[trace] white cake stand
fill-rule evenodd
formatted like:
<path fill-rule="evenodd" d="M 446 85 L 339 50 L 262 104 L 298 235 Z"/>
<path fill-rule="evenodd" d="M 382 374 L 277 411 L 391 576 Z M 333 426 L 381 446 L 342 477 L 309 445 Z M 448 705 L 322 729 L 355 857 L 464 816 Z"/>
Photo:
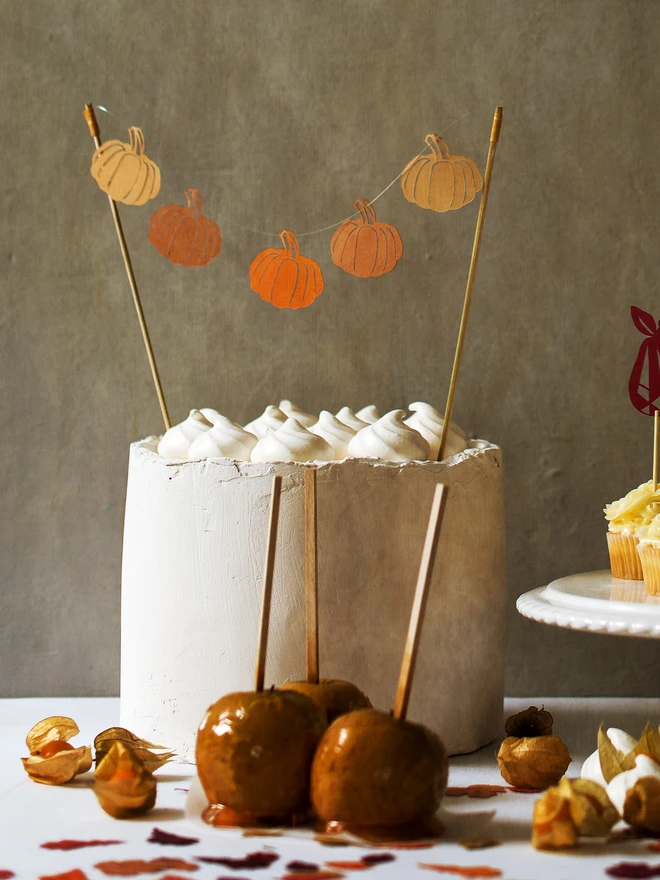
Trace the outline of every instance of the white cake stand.
<path fill-rule="evenodd" d="M 516 606 L 520 614 L 530 619 L 547 624 L 580 631 L 648 638 L 660 638 L 660 596 L 649 596 L 643 582 L 613 578 L 610 569 L 573 575 L 556 580 L 546 586 L 529 591 L 518 598 Z"/>

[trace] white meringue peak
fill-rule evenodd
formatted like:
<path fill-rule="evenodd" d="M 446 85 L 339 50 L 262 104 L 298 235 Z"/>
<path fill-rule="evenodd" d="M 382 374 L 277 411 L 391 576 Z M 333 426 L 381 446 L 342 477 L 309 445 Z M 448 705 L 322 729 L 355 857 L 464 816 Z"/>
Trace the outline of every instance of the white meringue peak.
<path fill-rule="evenodd" d="M 208 407 L 204 407 L 199 410 L 205 417 L 209 421 L 214 424 L 218 418 L 224 418 L 218 411 L 213 408 Z"/>
<path fill-rule="evenodd" d="M 271 405 L 266 407 L 264 411 L 260 416 L 244 426 L 244 429 L 255 436 L 260 439 L 268 433 L 276 430 L 286 422 L 287 417 L 277 406 Z"/>
<path fill-rule="evenodd" d="M 192 409 L 184 421 L 168 429 L 160 440 L 158 446 L 158 453 L 165 458 L 186 459 L 191 444 L 197 437 L 210 430 L 212 424 L 198 409 Z"/>
<path fill-rule="evenodd" d="M 406 414 L 404 410 L 393 410 L 382 417 L 376 422 L 360 430 L 349 442 L 349 455 L 354 458 L 373 457 L 396 462 L 410 460 L 424 461 L 429 458 L 430 448 L 428 443 L 420 433 L 402 422 Z"/>
<path fill-rule="evenodd" d="M 343 406 L 336 414 L 336 418 L 340 421 L 357 431 L 361 430 L 363 427 L 367 426 L 368 423 L 357 417 L 353 411 L 353 410 L 346 406 Z"/>
<path fill-rule="evenodd" d="M 259 439 L 252 451 L 251 460 L 262 462 L 287 461 L 305 462 L 312 461 L 335 461 L 335 452 L 331 445 L 321 437 L 314 434 L 309 431 L 292 418 L 288 418 L 282 426 Z"/>
<path fill-rule="evenodd" d="M 329 411 L 323 410 L 320 414 L 317 423 L 308 429 L 313 433 L 327 441 L 334 450 L 336 459 L 340 460 L 348 457 L 348 445 L 350 441 L 356 434 L 356 430 L 342 422 Z"/>
<path fill-rule="evenodd" d="M 380 418 L 380 414 L 377 408 L 373 403 L 362 408 L 355 413 L 355 416 L 368 424 L 373 424 Z"/>
<path fill-rule="evenodd" d="M 189 459 L 200 459 L 225 457 L 241 461 L 250 461 L 251 452 L 258 441 L 255 435 L 246 431 L 239 425 L 222 415 L 218 413 L 212 427 L 207 431 L 196 438 L 190 446 L 188 453 Z"/>
<path fill-rule="evenodd" d="M 430 458 L 435 461 L 438 455 L 444 419 L 443 415 L 428 403 L 419 401 L 409 404 L 408 408 L 414 414 L 404 419 L 404 423 L 416 430 L 428 441 L 430 448 Z M 447 458 L 465 449 L 467 445 L 465 435 L 461 428 L 451 422 L 447 439 L 445 444 L 444 457 Z"/>
<path fill-rule="evenodd" d="M 293 402 L 285 399 L 280 401 L 279 408 L 287 417 L 291 417 L 295 419 L 304 427 L 309 428 L 317 422 L 317 416 L 307 413 L 301 409 Z"/>

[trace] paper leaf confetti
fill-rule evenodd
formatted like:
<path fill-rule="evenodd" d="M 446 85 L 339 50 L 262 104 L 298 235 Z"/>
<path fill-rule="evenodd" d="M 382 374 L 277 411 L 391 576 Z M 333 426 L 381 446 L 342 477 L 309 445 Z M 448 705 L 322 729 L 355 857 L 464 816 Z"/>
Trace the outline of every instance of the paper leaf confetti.
<path fill-rule="evenodd" d="M 10 870 L 6 869 L 0 869 L 0 880 L 10 880 L 16 876 L 14 872 Z"/>
<path fill-rule="evenodd" d="M 227 857 L 196 857 L 197 861 L 207 864 L 222 865 L 230 868 L 234 870 L 250 870 L 262 868 L 268 868 L 274 862 L 279 859 L 279 855 L 272 852 L 258 851 L 239 858 Z"/>
<path fill-rule="evenodd" d="M 324 283 L 319 264 L 310 258 L 300 255 L 298 240 L 293 231 L 283 230 L 280 236 L 284 249 L 269 248 L 259 253 L 252 262 L 249 270 L 250 286 L 263 299 L 278 308 L 298 309 L 309 306 L 323 291 Z"/>
<path fill-rule="evenodd" d="M 49 850 L 53 850 L 70 851 L 84 848 L 124 844 L 124 841 L 118 840 L 86 840 L 62 839 L 64 840 L 48 842 L 41 844 L 41 848 Z"/>
<path fill-rule="evenodd" d="M 145 143 L 142 131 L 135 126 L 128 129 L 129 135 L 129 143 L 116 140 L 105 141 L 93 154 L 90 172 L 101 189 L 115 201 L 130 205 L 139 206 L 156 197 L 160 191 L 161 181 L 160 169 L 145 153 Z"/>
<path fill-rule="evenodd" d="M 660 865 L 652 865 L 641 862 L 621 862 L 606 868 L 605 873 L 609 876 L 619 878 L 651 878 L 660 876 Z"/>
<path fill-rule="evenodd" d="M 486 866 L 467 866 L 419 863 L 418 867 L 442 873 L 451 874 L 466 878 L 492 878 L 502 876 L 502 870 Z"/>
<path fill-rule="evenodd" d="M 450 154 L 444 139 L 438 134 L 428 134 L 425 140 L 431 152 L 413 158 L 404 169 L 401 176 L 401 185 L 405 199 L 423 208 L 439 212 L 458 209 L 472 201 L 483 186 L 481 175 L 474 161 L 465 157 Z"/>
<path fill-rule="evenodd" d="M 495 784 L 472 784 L 472 785 L 460 787 L 448 787 L 445 792 L 445 796 L 454 797 L 466 796 L 470 798 L 489 798 L 510 791 L 511 787 Z"/>
<path fill-rule="evenodd" d="M 191 837 L 187 837 L 164 831 L 156 827 L 154 827 L 147 841 L 149 843 L 164 845 L 185 846 L 193 845 L 199 842 L 199 838 Z"/>
<path fill-rule="evenodd" d="M 199 870 L 199 865 L 176 858 L 162 857 L 148 861 L 139 859 L 118 861 L 109 861 L 97 863 L 94 867 L 109 876 L 136 876 L 142 874 L 156 874 L 169 869 L 192 872 Z"/>
<path fill-rule="evenodd" d="M 636 328 L 646 337 L 641 344 L 629 380 L 629 394 L 632 405 L 641 413 L 652 416 L 658 408 L 656 402 L 660 396 L 660 328 L 651 314 L 635 306 L 631 306 L 631 316 Z"/>
<path fill-rule="evenodd" d="M 88 880 L 87 875 L 79 869 L 74 869 L 72 870 L 54 875 L 41 875 L 39 880 Z"/>
<path fill-rule="evenodd" d="M 392 225 L 377 221 L 375 211 L 371 203 L 365 199 L 360 199 L 353 204 L 361 216 L 344 221 L 333 235 L 330 246 L 333 262 L 347 273 L 363 278 L 380 276 L 391 271 L 403 255 L 403 245 L 398 230 Z"/>
<path fill-rule="evenodd" d="M 221 231 L 217 224 L 202 214 L 203 200 L 198 189 L 187 189 L 185 193 L 187 207 L 171 204 L 158 209 L 152 216 L 149 227 L 149 240 L 159 253 L 174 264 L 189 267 L 201 267 L 206 265 L 219 255 L 222 244 Z"/>

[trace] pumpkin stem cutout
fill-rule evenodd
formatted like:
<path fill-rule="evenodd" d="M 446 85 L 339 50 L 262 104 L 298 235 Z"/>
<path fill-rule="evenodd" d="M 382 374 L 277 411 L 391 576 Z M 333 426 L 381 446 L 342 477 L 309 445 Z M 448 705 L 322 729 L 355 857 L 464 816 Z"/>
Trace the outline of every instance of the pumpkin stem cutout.
<path fill-rule="evenodd" d="M 356 218 L 350 218 L 340 225 L 331 239 L 331 254 L 334 263 L 348 273 L 362 278 L 377 277 L 391 271 L 403 254 L 403 245 L 398 231 L 394 226 L 376 221 L 375 209 L 367 199 L 360 199 L 353 204 L 360 216 Z"/>
<path fill-rule="evenodd" d="M 189 267 L 200 267 L 206 265 L 220 253 L 222 244 L 221 231 L 217 224 L 202 214 L 203 200 L 198 189 L 187 189 L 185 193 L 187 207 L 171 204 L 158 209 L 152 216 L 149 227 L 149 241 L 160 253 L 174 264 Z"/>
<path fill-rule="evenodd" d="M 298 309 L 309 306 L 323 290 L 324 282 L 319 264 L 310 258 L 301 255 L 296 235 L 291 230 L 284 230 L 279 234 L 284 249 L 269 248 L 259 253 L 252 262 L 249 270 L 250 286 L 263 299 L 278 308 Z"/>
<path fill-rule="evenodd" d="M 658 407 L 655 402 L 660 398 L 660 326 L 650 314 L 635 306 L 631 306 L 631 316 L 636 328 L 646 337 L 641 344 L 629 380 L 629 394 L 631 402 L 636 409 L 643 414 L 653 416 Z"/>
<path fill-rule="evenodd" d="M 100 187 L 115 201 L 130 205 L 140 206 L 157 196 L 161 185 L 160 168 L 145 155 L 145 143 L 142 130 L 132 126 L 129 130 L 129 143 L 113 140 L 107 141 L 99 146 L 93 154 L 90 172 Z"/>
<path fill-rule="evenodd" d="M 424 139 L 431 152 L 413 158 L 404 169 L 401 176 L 401 185 L 405 198 L 423 208 L 441 212 L 458 209 L 471 202 L 482 188 L 483 184 L 481 175 L 474 161 L 466 157 L 450 154 L 444 139 L 439 134 L 430 134 Z"/>

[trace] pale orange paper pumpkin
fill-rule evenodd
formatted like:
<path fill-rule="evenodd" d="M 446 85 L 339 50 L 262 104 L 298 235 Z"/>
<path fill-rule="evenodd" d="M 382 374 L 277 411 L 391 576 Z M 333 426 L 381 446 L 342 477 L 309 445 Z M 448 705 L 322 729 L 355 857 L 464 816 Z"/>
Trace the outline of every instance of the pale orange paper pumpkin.
<path fill-rule="evenodd" d="M 375 209 L 367 199 L 360 199 L 353 205 L 361 215 L 357 218 L 352 218 L 342 223 L 333 235 L 330 246 L 333 262 L 346 272 L 362 278 L 376 277 L 391 271 L 403 254 L 403 245 L 397 229 L 389 224 L 376 221 Z"/>
<path fill-rule="evenodd" d="M 320 266 L 310 258 L 300 255 L 297 236 L 291 231 L 283 230 L 280 236 L 284 249 L 269 248 L 259 253 L 250 266 L 249 274 L 251 287 L 261 298 L 279 308 L 297 309 L 309 306 L 322 291 L 324 284 Z"/>
<path fill-rule="evenodd" d="M 216 223 L 202 215 L 203 200 L 198 189 L 189 189 L 185 191 L 187 207 L 171 204 L 158 209 L 151 218 L 149 229 L 149 240 L 160 253 L 176 265 L 182 265 L 188 267 L 198 267 L 206 265 L 220 253 L 222 241 L 220 229 Z"/>
<path fill-rule="evenodd" d="M 465 157 L 450 154 L 443 138 L 436 134 L 428 134 L 424 140 L 430 148 L 430 153 L 413 158 L 402 172 L 401 181 L 402 190 L 407 200 L 416 204 L 423 208 L 439 212 L 458 209 L 472 201 L 483 186 L 481 175 L 474 161 Z"/>
<path fill-rule="evenodd" d="M 91 173 L 101 189 L 115 201 L 129 205 L 140 206 L 157 196 L 161 185 L 161 177 L 159 167 L 144 154 L 145 143 L 143 133 L 139 128 L 131 127 L 129 131 L 129 143 L 113 140 L 103 143 L 95 152 L 92 158 Z"/>

